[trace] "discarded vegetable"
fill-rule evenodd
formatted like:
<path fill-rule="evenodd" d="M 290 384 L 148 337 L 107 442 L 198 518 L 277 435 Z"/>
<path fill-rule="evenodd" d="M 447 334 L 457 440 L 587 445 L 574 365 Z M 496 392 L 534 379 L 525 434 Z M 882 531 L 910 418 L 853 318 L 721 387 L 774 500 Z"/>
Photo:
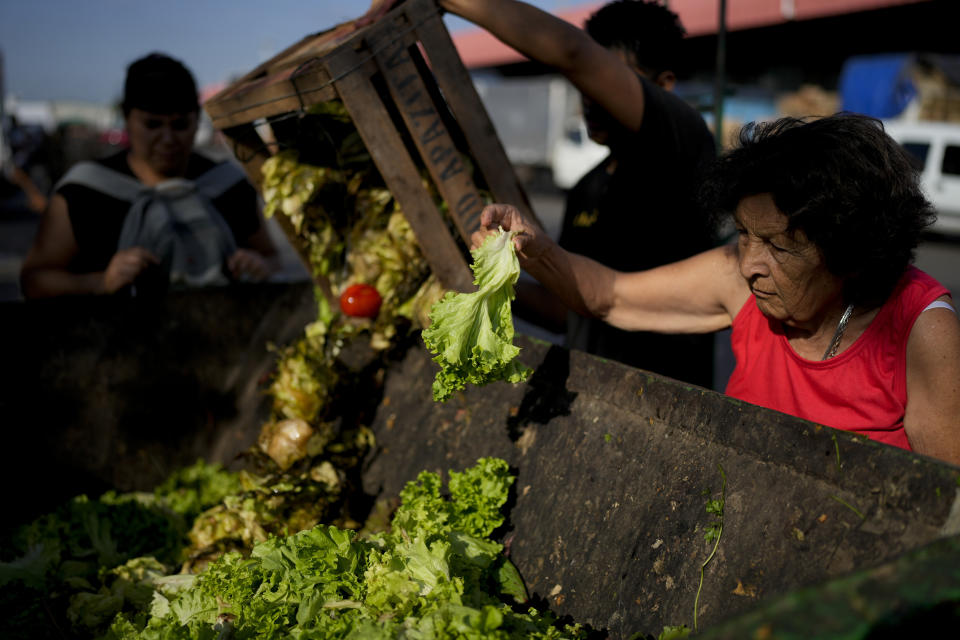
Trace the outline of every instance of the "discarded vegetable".
<path fill-rule="evenodd" d="M 517 232 L 505 232 L 501 229 L 499 233 L 490 235 L 481 246 L 471 251 L 474 261 L 472 266 L 478 291 L 468 293 L 448 293 L 432 307 L 430 316 L 431 325 L 421 333 L 426 346 L 436 356 L 432 359 L 441 366 L 433 384 L 433 397 L 435 401 L 446 401 L 454 392 L 464 388 L 467 383 L 481 385 L 500 380 L 516 383 L 525 380 L 532 370 L 514 360 L 521 350 L 513 344 L 514 328 L 510 303 L 515 298 L 514 285 L 519 277 L 520 269 L 512 240 Z"/>
<path fill-rule="evenodd" d="M 442 483 L 437 473 L 423 472 L 401 492 L 402 503 L 393 519 L 391 531 L 361 538 L 353 532 L 322 524 L 287 537 L 273 537 L 255 546 L 248 559 L 235 552 L 226 554 L 194 578 L 172 590 L 156 580 L 150 608 L 116 615 L 107 637 L 129 640 L 152 638 L 215 638 L 227 620 L 234 638 L 362 638 L 372 640 L 399 638 L 447 639 L 584 638 L 586 633 L 577 625 L 562 625 L 548 612 L 512 608 L 507 602 L 523 603 L 527 597 L 515 569 L 502 554 L 503 546 L 488 536 L 505 521 L 501 512 L 513 480 L 506 461 L 486 457 L 461 473 L 450 471 L 449 499 L 441 495 Z"/>
<path fill-rule="evenodd" d="M 366 284 L 353 284 L 346 288 L 340 297 L 340 308 L 346 315 L 354 317 L 371 318 L 376 317 L 382 302 L 381 296 L 375 288 Z"/>

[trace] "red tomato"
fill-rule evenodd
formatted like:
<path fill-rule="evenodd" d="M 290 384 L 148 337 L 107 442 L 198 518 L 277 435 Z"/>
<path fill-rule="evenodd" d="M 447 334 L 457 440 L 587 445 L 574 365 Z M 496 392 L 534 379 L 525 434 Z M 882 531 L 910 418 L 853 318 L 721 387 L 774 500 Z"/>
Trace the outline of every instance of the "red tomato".
<path fill-rule="evenodd" d="M 374 287 L 366 284 L 353 284 L 346 289 L 342 294 L 340 298 L 340 308 L 346 315 L 356 317 L 372 318 L 376 316 L 380 308 L 382 300 L 380 295 Z"/>

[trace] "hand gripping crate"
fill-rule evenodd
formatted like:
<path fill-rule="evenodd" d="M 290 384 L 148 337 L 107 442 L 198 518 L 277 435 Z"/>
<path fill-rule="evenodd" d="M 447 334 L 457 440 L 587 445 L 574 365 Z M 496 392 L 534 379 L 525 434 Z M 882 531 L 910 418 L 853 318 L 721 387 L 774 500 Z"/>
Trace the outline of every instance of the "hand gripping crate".
<path fill-rule="evenodd" d="M 532 217 L 528 201 L 446 28 L 435 0 L 405 0 L 386 12 L 375 7 L 364 17 L 303 39 L 247 74 L 204 104 L 214 126 L 227 138 L 254 184 L 261 184 L 261 165 L 277 148 L 263 132 L 265 123 L 281 129 L 288 120 L 302 116 L 311 105 L 333 100 L 342 101 L 390 191 L 401 206 L 431 268 L 445 287 L 463 291 L 472 289 L 472 277 L 464 255 L 470 234 L 478 228 L 486 189 L 495 201 L 512 203 Z M 420 167 L 425 167 L 462 241 L 459 245 L 421 177 Z M 280 220 L 290 239 L 295 239 L 287 221 Z"/>

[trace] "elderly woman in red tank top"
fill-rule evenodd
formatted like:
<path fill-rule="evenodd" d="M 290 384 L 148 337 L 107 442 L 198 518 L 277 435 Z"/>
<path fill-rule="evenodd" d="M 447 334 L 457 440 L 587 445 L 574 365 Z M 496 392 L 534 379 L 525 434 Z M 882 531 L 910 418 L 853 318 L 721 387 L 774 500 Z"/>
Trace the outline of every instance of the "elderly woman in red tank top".
<path fill-rule="evenodd" d="M 636 273 L 616 272 L 584 257 L 565 252 L 510 205 L 491 205 L 483 212 L 484 229 L 473 240 L 498 227 L 522 231 L 515 239 L 522 266 L 574 309 L 624 329 L 680 333 L 712 332 L 730 327 L 736 366 L 726 389 L 728 395 L 833 427 L 862 433 L 873 439 L 960 465 L 960 322 L 947 288 L 911 265 L 920 233 L 934 219 L 909 158 L 875 120 L 849 113 L 811 121 L 788 119 L 743 128 L 739 146 L 721 158 L 703 186 L 704 203 L 719 213 L 733 215 L 738 241 L 663 267 Z"/>

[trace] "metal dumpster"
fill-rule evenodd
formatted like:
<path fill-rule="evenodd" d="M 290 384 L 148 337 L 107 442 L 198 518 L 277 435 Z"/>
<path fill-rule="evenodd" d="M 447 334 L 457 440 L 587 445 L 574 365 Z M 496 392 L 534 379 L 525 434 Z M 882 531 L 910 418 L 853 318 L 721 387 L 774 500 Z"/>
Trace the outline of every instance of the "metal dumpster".
<path fill-rule="evenodd" d="M 692 625 L 696 600 L 699 628 L 707 629 L 767 605 L 783 594 L 888 562 L 960 530 L 960 469 L 629 367 L 521 337 L 521 361 L 537 370 L 526 384 L 470 388 L 443 405 L 432 402 L 430 387 L 436 368 L 417 343 L 385 370 L 371 424 L 378 444 L 363 466 L 363 490 L 373 498 L 391 498 L 421 470 L 461 469 L 485 455 L 506 458 L 518 476 L 502 538 L 536 602 L 620 639 L 639 631 L 656 634 L 664 625 Z M 0 321 L 6 341 L 0 409 L 6 432 L 4 487 L 30 487 L 9 494 L 10 507 L 26 514 L 67 495 L 110 487 L 126 490 L 146 488 L 199 455 L 225 463 L 253 443 L 266 410 L 261 386 L 273 360 L 266 344 L 293 339 L 315 309 L 309 285 L 248 287 L 172 294 L 162 301 L 86 299 L 3 305 Z M 718 514 L 705 511 L 708 501 L 723 498 L 723 527 L 719 543 L 704 538 Z"/>
<path fill-rule="evenodd" d="M 959 470 L 955 467 L 613 362 L 521 338 L 521 360 L 537 369 L 527 384 L 471 389 L 441 406 L 428 401 L 435 366 L 423 350 L 413 350 L 389 376 L 375 426 L 380 451 L 363 474 L 367 491 L 393 494 L 422 467 L 436 470 L 466 466 L 481 454 L 506 458 L 517 471 L 516 498 L 509 519 L 510 554 L 533 593 L 546 600 L 555 611 L 624 638 L 636 631 L 657 633 L 664 625 L 692 624 L 701 567 L 714 545 L 703 537 L 715 517 L 705 511 L 706 500 L 718 497 L 726 475 L 724 524 L 716 555 L 705 568 L 697 613 L 701 629 L 753 608 L 768 598 L 886 561 L 933 540 L 960 532 Z"/>
<path fill-rule="evenodd" d="M 270 409 L 261 384 L 272 368 L 276 355 L 268 350 L 269 343 L 283 344 L 296 338 L 317 312 L 310 283 L 291 285 L 258 285 L 172 293 L 161 299 L 77 297 L 0 304 L 0 330 L 3 342 L 0 375 L 0 409 L 4 430 L 2 486 L 26 488 L 10 491 L 3 502 L 7 522 L 43 512 L 62 500 L 84 492 L 94 496 L 109 488 L 128 491 L 151 489 L 176 469 L 193 463 L 199 457 L 226 462 L 253 443 Z"/>

